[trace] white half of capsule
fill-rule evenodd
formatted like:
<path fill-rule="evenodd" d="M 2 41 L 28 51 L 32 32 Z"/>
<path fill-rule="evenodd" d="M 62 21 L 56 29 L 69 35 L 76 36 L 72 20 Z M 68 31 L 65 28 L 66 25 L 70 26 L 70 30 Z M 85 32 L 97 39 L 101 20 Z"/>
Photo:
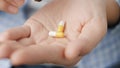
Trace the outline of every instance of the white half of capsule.
<path fill-rule="evenodd" d="M 58 25 L 59 26 L 64 26 L 65 24 L 65 22 L 64 21 L 60 21 Z"/>
<path fill-rule="evenodd" d="M 49 34 L 49 36 L 53 36 L 52 37 L 56 36 L 56 32 L 54 31 L 50 31 Z"/>

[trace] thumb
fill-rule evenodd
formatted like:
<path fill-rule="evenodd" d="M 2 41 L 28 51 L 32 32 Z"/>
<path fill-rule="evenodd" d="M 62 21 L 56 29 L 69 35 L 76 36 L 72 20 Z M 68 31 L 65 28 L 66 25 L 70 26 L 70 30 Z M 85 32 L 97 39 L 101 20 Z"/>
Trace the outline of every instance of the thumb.
<path fill-rule="evenodd" d="M 68 44 L 68 45 L 65 52 L 66 58 L 70 60 L 73 59 L 81 57 L 87 54 L 88 53 L 95 47 L 92 46 L 96 44 L 92 44 L 91 42 L 84 38 L 80 38 L 80 39 L 75 40 Z"/>
<path fill-rule="evenodd" d="M 70 59 L 74 59 L 85 55 L 90 52 L 93 48 L 95 48 L 97 44 L 101 41 L 105 34 L 106 34 L 107 28 L 106 22 L 102 22 L 102 23 L 98 21 L 98 23 L 96 23 L 92 22 L 85 25 L 82 30 L 78 38 L 78 39 L 75 40 L 69 43 L 65 51 L 65 54 L 66 58 L 72 60 Z"/>

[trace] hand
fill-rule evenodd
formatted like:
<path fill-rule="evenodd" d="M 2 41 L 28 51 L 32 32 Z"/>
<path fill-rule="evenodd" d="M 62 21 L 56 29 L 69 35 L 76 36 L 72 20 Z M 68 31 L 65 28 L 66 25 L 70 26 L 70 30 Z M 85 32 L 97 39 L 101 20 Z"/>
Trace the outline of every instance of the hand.
<path fill-rule="evenodd" d="M 3 11 L 10 13 L 17 13 L 20 6 L 21 7 L 22 6 L 25 0 L 0 0 L 0 10 Z"/>
<path fill-rule="evenodd" d="M 28 64 L 32 64 L 51 63 L 63 65 L 73 65 L 77 63 L 82 57 L 88 53 L 94 48 L 96 47 L 96 46 L 104 36 L 106 34 L 107 28 L 106 6 L 106 4 L 105 0 L 92 0 L 94 1 L 88 0 L 54 0 L 48 4 L 41 9 L 26 22 L 23 26 L 11 29 L 5 32 L 0 35 L 0 41 L 3 42 L 0 48 L 0 57 L 2 58 L 6 57 L 10 58 L 12 62 L 15 65 Z M 65 35 L 67 37 L 63 38 L 53 38 L 48 36 L 48 32 L 52 30 L 57 30 L 58 21 L 62 20 L 66 22 Z"/>

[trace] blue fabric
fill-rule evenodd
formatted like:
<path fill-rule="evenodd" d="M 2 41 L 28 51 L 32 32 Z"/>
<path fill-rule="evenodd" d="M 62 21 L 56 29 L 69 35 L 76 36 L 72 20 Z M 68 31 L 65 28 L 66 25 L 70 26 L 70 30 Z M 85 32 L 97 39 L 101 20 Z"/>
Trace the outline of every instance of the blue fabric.
<path fill-rule="evenodd" d="M 0 12 L 0 32 L 1 32 L 9 28 L 22 25 L 25 21 L 25 17 L 22 7 L 19 12 L 19 13 L 14 15 L 3 12 Z"/>

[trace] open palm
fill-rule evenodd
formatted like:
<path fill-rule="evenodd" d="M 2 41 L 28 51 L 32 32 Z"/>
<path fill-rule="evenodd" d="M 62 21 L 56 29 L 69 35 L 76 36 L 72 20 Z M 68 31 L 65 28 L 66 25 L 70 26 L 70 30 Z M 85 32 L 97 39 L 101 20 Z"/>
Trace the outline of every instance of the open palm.
<path fill-rule="evenodd" d="M 70 1 L 65 0 L 59 1 L 61 0 L 55 0 L 45 6 L 41 9 L 26 22 L 23 26 L 11 29 L 5 32 L 0 35 L 1 37 L 0 41 L 6 43 L 2 43 L 2 45 L 0 48 L 0 57 L 3 58 L 8 57 L 6 58 L 11 58 L 12 61 L 14 65 L 28 64 L 32 64 L 51 63 L 63 65 L 72 65 L 78 62 L 83 56 L 91 51 L 103 37 L 105 35 L 106 31 L 106 17 L 105 12 L 106 12 L 103 7 L 105 7 L 104 5 L 99 7 L 96 7 L 96 6 L 98 5 L 91 5 L 91 7 L 99 8 L 97 12 L 93 10 L 95 9 L 93 8 L 87 8 L 82 6 L 88 6 L 85 4 L 83 4 L 82 3 L 84 3 L 84 1 L 80 1 L 82 2 L 72 0 Z M 58 24 L 60 20 L 62 20 L 66 22 L 65 31 L 65 37 L 63 38 L 55 38 L 48 36 L 49 31 L 56 31 L 57 29 Z M 80 9 L 80 4 L 81 2 L 82 5 Z M 101 7 L 101 9 L 103 10 L 99 11 Z"/>

